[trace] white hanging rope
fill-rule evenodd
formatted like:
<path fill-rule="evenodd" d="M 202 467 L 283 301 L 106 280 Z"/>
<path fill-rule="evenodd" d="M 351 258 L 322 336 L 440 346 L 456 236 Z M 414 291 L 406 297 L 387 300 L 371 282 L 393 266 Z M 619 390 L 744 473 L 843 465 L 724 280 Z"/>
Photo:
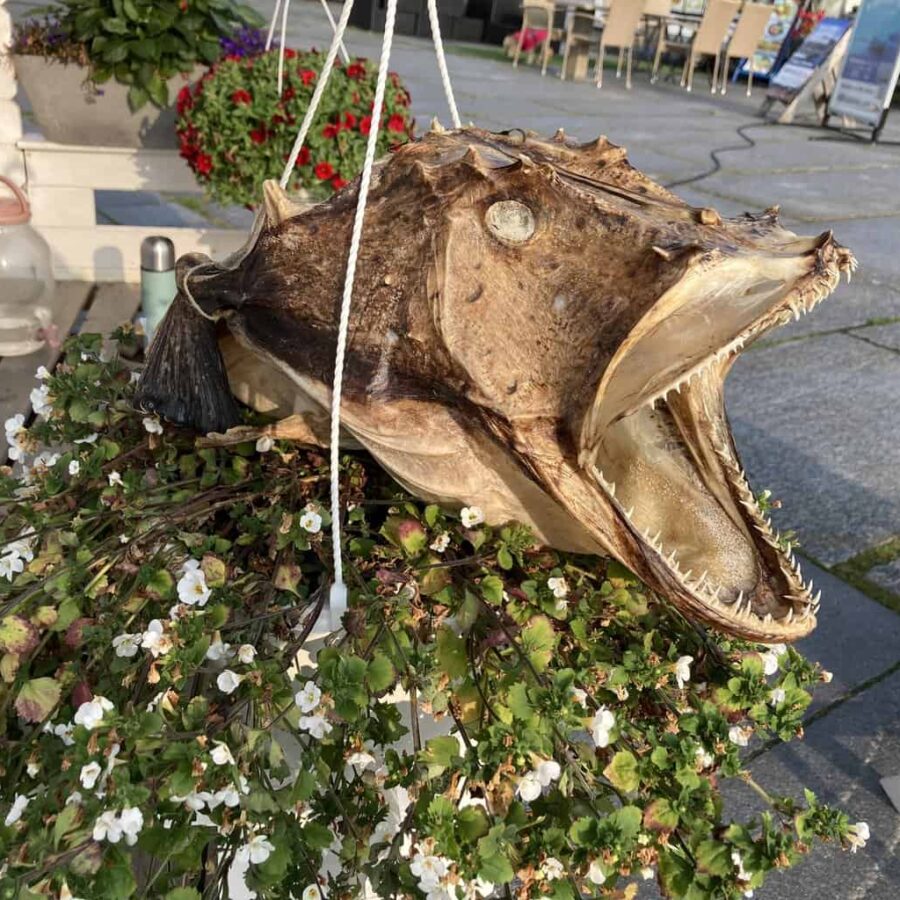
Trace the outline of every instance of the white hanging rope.
<path fill-rule="evenodd" d="M 318 76 L 315 89 L 285 166 L 280 182 L 282 189 L 286 188 L 300 151 L 304 143 L 315 116 L 333 67 L 335 59 L 347 25 L 352 8 L 353 0 L 345 0 L 333 39 L 327 55 L 324 66 Z"/>
<path fill-rule="evenodd" d="M 278 65 L 277 84 L 278 97 L 281 97 L 283 89 L 283 78 L 286 36 L 287 19 L 290 5 L 290 0 L 283 0 L 283 5 L 280 38 L 280 49 Z"/>
<path fill-rule="evenodd" d="M 397 0 L 387 0 L 386 15 L 383 40 L 372 113 L 372 127 L 369 134 L 365 159 L 358 191 L 357 205 L 352 234 L 339 321 L 332 397 L 330 447 L 331 502 L 334 579 L 329 600 L 330 627 L 336 629 L 347 606 L 347 591 L 343 581 L 339 487 L 339 473 L 340 451 L 339 447 L 340 415 L 344 364 L 352 294 L 371 177 L 376 152 L 396 14 Z"/>
<path fill-rule="evenodd" d="M 274 35 L 276 24 L 283 0 L 276 0 L 275 6 L 273 12 L 272 18 L 270 22 L 269 28 L 265 45 L 265 50 L 270 51 Z"/>
<path fill-rule="evenodd" d="M 331 11 L 326 0 L 320 0 L 322 6 L 324 10 L 333 32 L 335 32 L 337 27 Z M 339 45 L 342 62 L 346 65 L 350 62 L 350 57 L 342 40 Z"/>
<path fill-rule="evenodd" d="M 450 111 L 453 127 L 458 129 L 462 126 L 452 87 L 444 53 L 437 10 L 437 0 L 428 0 L 428 9 L 430 24 L 439 70 Z"/>

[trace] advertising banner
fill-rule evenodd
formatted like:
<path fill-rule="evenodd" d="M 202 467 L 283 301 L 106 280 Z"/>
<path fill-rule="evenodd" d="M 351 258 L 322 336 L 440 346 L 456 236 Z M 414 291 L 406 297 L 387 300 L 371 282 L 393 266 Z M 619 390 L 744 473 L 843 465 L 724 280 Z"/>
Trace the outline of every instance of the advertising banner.
<path fill-rule="evenodd" d="M 885 109 L 889 106 L 900 72 L 900 2 L 896 0 L 864 0 L 858 14 L 843 69 L 829 104 L 829 115 L 845 115 L 874 128 L 880 124 Z"/>
<path fill-rule="evenodd" d="M 765 78 L 769 76 L 776 61 L 783 43 L 787 38 L 798 11 L 798 3 L 793 0 L 782 0 L 774 4 L 764 35 L 758 46 L 753 58 L 754 76 Z M 747 74 L 748 68 L 745 61 L 740 70 L 742 74 Z"/>
<path fill-rule="evenodd" d="M 811 79 L 830 58 L 832 54 L 852 24 L 850 19 L 826 18 L 821 20 L 798 48 L 771 79 L 767 93 L 768 98 L 788 103 L 798 95 Z"/>

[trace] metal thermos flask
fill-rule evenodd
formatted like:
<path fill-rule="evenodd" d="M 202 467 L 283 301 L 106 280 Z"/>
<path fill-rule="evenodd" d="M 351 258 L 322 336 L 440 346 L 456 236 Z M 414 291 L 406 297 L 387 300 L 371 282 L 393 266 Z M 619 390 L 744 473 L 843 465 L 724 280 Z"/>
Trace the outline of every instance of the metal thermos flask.
<path fill-rule="evenodd" d="M 149 236 L 141 242 L 141 305 L 144 324 L 146 347 L 150 345 L 158 327 L 174 298 L 176 292 L 175 269 L 175 251 L 173 241 L 162 236 Z"/>

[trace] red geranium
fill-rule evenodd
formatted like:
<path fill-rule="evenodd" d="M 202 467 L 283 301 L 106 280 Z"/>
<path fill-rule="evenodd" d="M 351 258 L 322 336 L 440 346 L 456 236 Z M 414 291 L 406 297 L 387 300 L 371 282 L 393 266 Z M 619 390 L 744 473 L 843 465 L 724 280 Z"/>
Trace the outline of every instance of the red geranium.
<path fill-rule="evenodd" d="M 286 102 L 294 99 L 296 95 L 294 88 L 290 86 L 284 88 L 282 95 L 282 101 Z"/>
<path fill-rule="evenodd" d="M 284 48 L 284 59 L 292 59 L 297 56 L 297 52 L 290 48 Z"/>
<path fill-rule="evenodd" d="M 396 114 L 391 115 L 387 123 L 387 130 L 397 133 L 404 133 L 406 130 L 406 119 L 401 115 Z"/>
<path fill-rule="evenodd" d="M 179 116 L 192 108 L 193 104 L 193 99 L 190 87 L 186 85 L 179 90 L 177 97 L 177 112 Z"/>
<path fill-rule="evenodd" d="M 260 127 L 250 131 L 250 137 L 252 142 L 258 144 L 266 143 L 265 142 L 267 138 L 267 133 L 265 127 Z"/>
<path fill-rule="evenodd" d="M 360 120 L 359 125 L 359 130 L 361 134 L 366 135 L 370 134 L 371 128 L 371 115 L 366 115 Z"/>
<path fill-rule="evenodd" d="M 307 146 L 302 146 L 297 156 L 296 165 L 301 166 L 307 165 L 310 160 L 310 152 Z"/>
<path fill-rule="evenodd" d="M 314 82 L 316 78 L 316 72 L 306 69 L 301 69 L 299 73 L 304 86 L 307 86 Z"/>
<path fill-rule="evenodd" d="M 353 62 L 348 65 L 346 69 L 346 74 L 351 78 L 359 79 L 365 76 L 366 72 L 366 68 L 364 62 Z"/>
<path fill-rule="evenodd" d="M 331 184 L 334 190 L 337 191 L 341 189 L 347 185 L 349 182 L 342 178 L 338 174 L 335 177 L 331 179 Z"/>
<path fill-rule="evenodd" d="M 343 117 L 344 119 L 344 125 L 347 129 L 351 129 L 356 126 L 358 121 L 357 116 L 350 112 L 345 112 Z"/>
<path fill-rule="evenodd" d="M 326 162 L 320 162 L 315 166 L 314 173 L 317 179 L 322 180 L 329 180 L 335 175 L 334 170 L 330 163 Z"/>
<path fill-rule="evenodd" d="M 323 127 L 322 132 L 323 137 L 330 139 L 335 138 L 341 129 L 340 125 L 332 123 L 329 123 Z"/>
<path fill-rule="evenodd" d="M 199 153 L 196 157 L 194 164 L 197 172 L 204 175 L 208 175 L 211 171 L 213 166 L 213 161 L 210 155 L 203 153 Z"/>
<path fill-rule="evenodd" d="M 238 105 L 252 103 L 252 97 L 250 93 L 242 88 L 233 92 L 231 96 L 232 102 Z"/>

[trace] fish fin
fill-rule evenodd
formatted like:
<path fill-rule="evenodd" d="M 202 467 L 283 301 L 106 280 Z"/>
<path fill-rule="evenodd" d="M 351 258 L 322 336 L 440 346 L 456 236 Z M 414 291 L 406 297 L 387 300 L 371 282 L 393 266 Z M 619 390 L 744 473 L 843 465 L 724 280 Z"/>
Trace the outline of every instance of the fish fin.
<path fill-rule="evenodd" d="M 273 440 L 286 440 L 306 446 L 323 448 L 329 446 L 329 437 L 327 431 L 328 419 L 316 421 L 307 415 L 295 414 L 268 425 L 260 426 L 235 426 L 222 433 L 210 433 L 196 442 L 199 447 L 213 447 L 226 446 L 267 437 Z"/>
<path fill-rule="evenodd" d="M 222 432 L 241 421 L 239 410 L 230 390 L 216 335 L 216 325 L 197 311 L 180 291 L 160 326 L 150 349 L 147 363 L 137 389 L 135 406 L 142 411 L 154 413 L 175 424 L 194 428 L 203 433 Z"/>

